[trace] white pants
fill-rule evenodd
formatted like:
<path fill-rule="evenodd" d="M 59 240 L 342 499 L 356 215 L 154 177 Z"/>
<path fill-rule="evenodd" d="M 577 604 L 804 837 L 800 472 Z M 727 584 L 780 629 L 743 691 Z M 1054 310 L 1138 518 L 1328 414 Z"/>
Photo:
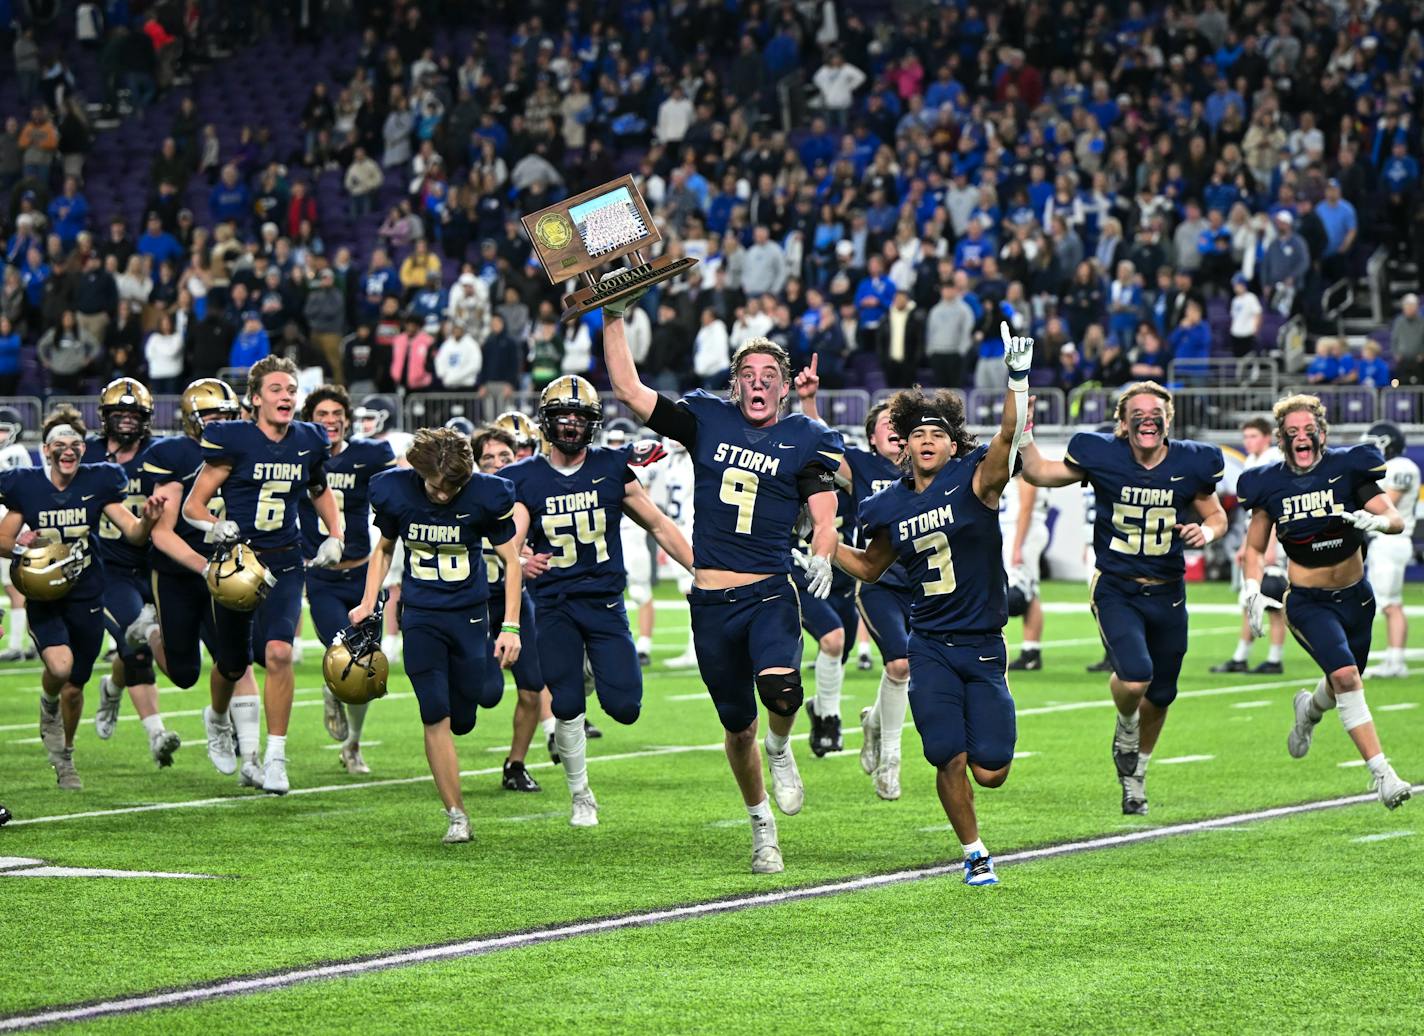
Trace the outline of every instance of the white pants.
<path fill-rule="evenodd" d="M 1022 546 L 1023 569 L 1035 585 L 1041 580 L 1041 558 L 1048 542 L 1048 531 L 1046 525 L 1039 522 L 1033 522 L 1024 539 Z M 1003 538 L 1003 562 L 1006 570 L 1012 568 L 1013 542 L 1015 531 L 1012 527 L 1001 527 Z"/>
<path fill-rule="evenodd" d="M 624 519 L 620 533 L 624 564 L 627 580 L 627 594 L 636 609 L 652 599 L 652 577 L 653 559 L 649 544 L 649 535 L 643 527 L 629 519 Z"/>
<path fill-rule="evenodd" d="M 1403 534 L 1378 536 L 1370 540 L 1367 561 L 1367 576 L 1373 589 L 1377 606 L 1401 605 L 1405 571 L 1413 553 L 1412 541 Z"/>

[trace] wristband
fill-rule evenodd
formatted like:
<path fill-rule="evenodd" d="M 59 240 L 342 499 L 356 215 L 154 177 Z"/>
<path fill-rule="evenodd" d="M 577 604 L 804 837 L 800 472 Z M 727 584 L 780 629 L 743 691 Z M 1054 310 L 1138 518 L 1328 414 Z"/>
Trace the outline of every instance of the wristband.
<path fill-rule="evenodd" d="M 1210 527 L 1203 524 L 1201 527 L 1204 539 L 1203 547 L 1214 541 L 1216 537 L 1214 530 Z"/>
<path fill-rule="evenodd" d="M 520 635 L 520 627 L 518 623 L 502 623 L 501 630 L 502 633 L 510 633 L 516 635 Z"/>

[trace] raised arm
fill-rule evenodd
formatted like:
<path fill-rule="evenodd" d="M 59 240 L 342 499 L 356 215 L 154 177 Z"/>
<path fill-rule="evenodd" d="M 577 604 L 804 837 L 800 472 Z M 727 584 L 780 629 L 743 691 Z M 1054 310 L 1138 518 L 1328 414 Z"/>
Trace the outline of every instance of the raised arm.
<path fill-rule="evenodd" d="M 1065 461 L 1053 461 L 1044 457 L 1032 441 L 1021 444 L 1020 455 L 1023 459 L 1023 474 L 1026 481 L 1034 486 L 1042 488 L 1053 488 L 1066 486 L 1081 482 L 1085 479 L 1085 474 L 1075 466 Z"/>
<path fill-rule="evenodd" d="M 693 561 L 690 545 L 672 520 L 654 504 L 646 490 L 641 484 L 635 481 L 627 485 L 622 509 L 638 524 L 649 532 L 664 552 L 689 572 L 693 571 Z"/>
<path fill-rule="evenodd" d="M 972 486 L 977 497 L 988 506 L 997 507 L 1000 496 L 1010 477 L 1018 454 L 1025 439 L 1031 442 L 1031 435 L 1025 435 L 1029 411 L 1028 376 L 1034 343 L 1031 337 L 1013 336 L 1009 324 L 1005 321 L 1000 323 L 1004 347 L 1004 361 L 1009 370 L 1008 386 L 999 430 L 991 441 L 987 453 L 974 474 Z"/>
<path fill-rule="evenodd" d="M 863 581 L 876 582 L 895 561 L 895 554 L 887 531 L 882 529 L 875 534 L 864 549 L 852 547 L 843 542 L 837 543 L 833 560 L 835 565 L 850 575 Z"/>
<path fill-rule="evenodd" d="M 605 363 L 616 398 L 634 413 L 640 421 L 646 422 L 657 405 L 659 394 L 641 381 L 627 339 L 626 327 L 621 311 L 615 316 L 611 306 L 604 309 L 604 347 Z"/>
<path fill-rule="evenodd" d="M 818 354 L 813 353 L 809 366 L 805 367 L 794 379 L 794 384 L 803 414 L 812 420 L 824 423 L 819 414 L 816 398 L 819 386 L 818 365 Z M 843 484 L 849 485 L 853 477 L 849 464 L 843 457 L 836 473 Z"/>

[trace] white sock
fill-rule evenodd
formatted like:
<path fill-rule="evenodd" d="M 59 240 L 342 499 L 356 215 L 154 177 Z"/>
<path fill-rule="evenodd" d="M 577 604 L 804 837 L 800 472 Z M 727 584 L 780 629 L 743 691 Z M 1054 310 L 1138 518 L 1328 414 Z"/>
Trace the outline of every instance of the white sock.
<path fill-rule="evenodd" d="M 1244 662 L 1248 660 L 1251 641 L 1247 640 L 1238 640 L 1237 645 L 1232 657 L 1232 661 L 1239 662 Z"/>
<path fill-rule="evenodd" d="M 393 657 L 399 653 L 400 640 L 396 634 L 387 633 L 382 636 L 382 651 L 389 657 Z"/>
<path fill-rule="evenodd" d="M 1283 645 L 1271 644 L 1268 650 L 1267 661 L 1273 663 L 1280 663 L 1283 658 Z"/>
<path fill-rule="evenodd" d="M 639 636 L 636 641 L 636 650 L 640 653 L 651 653 L 652 647 L 652 641 L 651 637 L 645 636 Z"/>
<path fill-rule="evenodd" d="M 1137 767 L 1135 771 L 1135 777 L 1139 779 L 1145 778 L 1145 774 L 1151 757 L 1150 753 L 1139 753 Z"/>
<path fill-rule="evenodd" d="M 359 744 L 361 735 L 370 705 L 369 703 L 361 705 L 346 705 L 349 732 L 346 744 Z"/>
<path fill-rule="evenodd" d="M 758 804 L 746 806 L 749 815 L 753 823 L 760 822 L 764 822 L 772 818 L 771 810 L 768 797 L 764 797 Z"/>
<path fill-rule="evenodd" d="M 554 734 L 556 730 L 556 721 L 552 716 L 540 721 L 540 726 L 543 733 L 546 737 L 551 734 Z"/>
<path fill-rule="evenodd" d="M 1405 650 L 1402 646 L 1398 648 L 1390 647 L 1386 651 L 1386 662 L 1391 666 L 1404 666 L 1405 662 Z"/>
<path fill-rule="evenodd" d="M 52 714 L 59 708 L 59 695 L 50 693 L 41 689 L 40 696 L 41 703 L 47 712 Z"/>
<path fill-rule="evenodd" d="M 816 682 L 815 707 L 817 715 L 821 717 L 840 716 L 840 705 L 844 671 L 839 654 L 830 654 L 819 650 L 815 663 L 815 678 Z"/>
<path fill-rule="evenodd" d="M 871 645 L 869 641 L 865 640 L 860 640 L 857 645 L 857 650 L 858 658 L 863 659 L 869 659 L 871 656 Z"/>
<path fill-rule="evenodd" d="M 260 747 L 260 726 L 261 716 L 259 699 L 255 696 L 233 697 L 230 706 L 230 712 L 237 737 L 239 753 L 242 758 L 256 760 Z"/>
<path fill-rule="evenodd" d="M 1131 714 L 1118 713 L 1119 719 L 1125 731 L 1132 733 L 1137 731 L 1139 726 L 1139 717 L 1138 713 L 1135 709 Z"/>
<path fill-rule="evenodd" d="M 293 664 L 300 664 L 303 662 L 304 650 L 300 636 L 294 638 L 292 645 L 292 658 Z"/>
<path fill-rule="evenodd" d="M 586 767 L 586 737 L 584 727 L 584 714 L 580 715 L 571 720 L 556 720 L 556 745 L 565 771 L 566 781 L 572 795 L 588 789 Z"/>
<path fill-rule="evenodd" d="M 987 849 L 981 839 L 977 839 L 970 843 L 962 843 L 963 852 L 966 859 L 976 852 L 988 855 Z"/>
<path fill-rule="evenodd" d="M 880 740 L 880 754 L 882 758 L 900 754 L 902 733 L 908 701 L 908 680 L 895 680 L 887 674 L 882 674 L 876 708 L 879 714 Z"/>
<path fill-rule="evenodd" d="M 1313 692 L 1307 714 L 1313 721 L 1318 722 L 1326 712 L 1333 710 L 1337 706 L 1334 697 L 1330 695 L 1328 680 L 1322 676 Z"/>
<path fill-rule="evenodd" d="M 229 726 L 231 722 L 228 711 L 220 712 L 209 707 L 209 712 L 215 725 L 220 727 L 225 726 Z"/>
<path fill-rule="evenodd" d="M 142 724 L 150 739 L 155 735 L 164 731 L 165 727 L 161 715 L 155 714 L 141 719 Z"/>
<path fill-rule="evenodd" d="M 286 760 L 285 749 L 286 735 L 274 735 L 269 733 L 267 740 L 267 748 L 265 758 L 266 761 L 278 760 Z"/>
<path fill-rule="evenodd" d="M 28 637 L 27 612 L 24 607 L 12 609 L 9 618 L 10 623 L 8 645 L 11 650 L 23 651 Z"/>
<path fill-rule="evenodd" d="M 1024 640 L 1021 645 L 1021 650 L 1025 652 L 1038 652 L 1041 648 L 1041 643 L 1037 641 Z"/>
<path fill-rule="evenodd" d="M 789 748 L 790 735 L 779 735 L 768 729 L 764 742 L 766 751 L 773 754 L 781 754 Z"/>
<path fill-rule="evenodd" d="M 1366 764 L 1373 776 L 1378 777 L 1382 777 L 1390 771 L 1390 765 L 1385 755 L 1381 752 L 1367 760 Z"/>

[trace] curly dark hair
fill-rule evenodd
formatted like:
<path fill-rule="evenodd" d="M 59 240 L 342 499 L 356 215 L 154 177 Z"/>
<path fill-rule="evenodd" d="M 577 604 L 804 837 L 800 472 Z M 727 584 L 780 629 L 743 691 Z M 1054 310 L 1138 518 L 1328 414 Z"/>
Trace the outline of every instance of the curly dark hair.
<path fill-rule="evenodd" d="M 301 413 L 301 419 L 310 422 L 314 420 L 314 413 L 316 406 L 323 402 L 334 401 L 342 406 L 348 424 L 353 420 L 353 406 L 349 393 L 344 387 L 334 384 L 323 384 L 310 392 L 305 398 Z"/>
<path fill-rule="evenodd" d="M 492 441 L 496 441 L 508 447 L 513 455 L 517 453 L 517 444 L 513 435 L 505 429 L 489 425 L 482 425 L 477 430 L 471 441 L 473 457 L 477 468 L 486 445 Z"/>
<path fill-rule="evenodd" d="M 925 422 L 921 419 L 928 415 L 943 420 L 948 426 L 950 436 L 956 445 L 956 456 L 963 456 L 977 445 L 977 438 L 967 431 L 964 399 L 955 391 L 941 389 L 930 395 L 917 385 L 912 388 L 898 392 L 889 401 L 890 420 L 897 434 L 907 443 L 914 428 Z M 907 448 L 900 463 L 909 465 L 910 452 Z"/>

